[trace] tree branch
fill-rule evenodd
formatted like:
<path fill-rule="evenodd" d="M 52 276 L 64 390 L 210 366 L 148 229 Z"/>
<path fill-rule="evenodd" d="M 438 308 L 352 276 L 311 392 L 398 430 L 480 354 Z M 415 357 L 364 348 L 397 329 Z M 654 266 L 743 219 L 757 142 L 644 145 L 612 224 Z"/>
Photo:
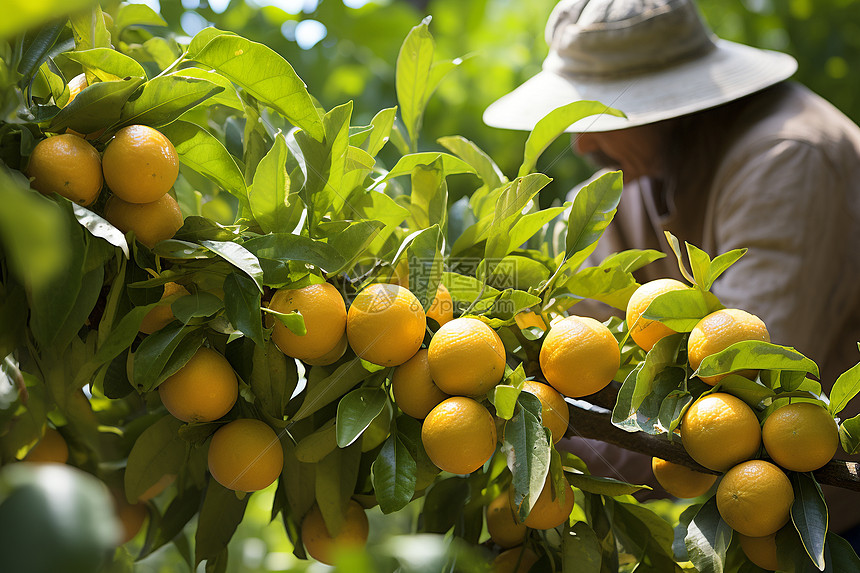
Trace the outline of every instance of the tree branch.
<path fill-rule="evenodd" d="M 596 394 L 588 397 L 588 402 L 598 407 L 592 409 L 569 403 L 570 421 L 567 436 L 576 436 L 599 440 L 632 451 L 659 458 L 706 473 L 715 474 L 721 473 L 703 467 L 692 459 L 685 451 L 679 438 L 671 442 L 664 436 L 656 436 L 641 432 L 627 432 L 613 425 L 611 421 L 611 410 L 614 405 L 618 390 L 614 384 Z M 812 474 L 819 484 L 829 485 L 860 492 L 860 463 L 848 461 L 834 460 Z"/>

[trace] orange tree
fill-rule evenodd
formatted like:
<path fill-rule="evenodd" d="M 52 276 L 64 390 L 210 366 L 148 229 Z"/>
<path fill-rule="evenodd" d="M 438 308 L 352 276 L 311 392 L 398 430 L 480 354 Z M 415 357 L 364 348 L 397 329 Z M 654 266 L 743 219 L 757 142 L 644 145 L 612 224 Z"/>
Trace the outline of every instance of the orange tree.
<path fill-rule="evenodd" d="M 476 143 L 454 135 L 437 141 L 447 151 L 421 152 L 417 144 L 426 102 L 458 61 L 436 61 L 428 18 L 408 33 L 396 62 L 397 107 L 380 110 L 368 125 L 352 125 L 352 102 L 322 110 L 288 62 L 264 45 L 209 27 L 184 43 L 157 36 L 160 16 L 144 6 L 121 4 L 108 17 L 97 7 L 30 29 L 2 29 L 0 168 L 0 356 L 4 356 L 0 381 L 0 525 L 17 533 L 0 539 L 0 552 L 25 568 L 52 530 L 22 516 L 52 504 L 48 473 L 86 481 L 77 517 L 93 523 L 92 550 L 51 568 L 73 571 L 120 570 L 173 542 L 192 568 L 204 561 L 208 572 L 228 570 L 228 545 L 255 491 L 271 491 L 271 518 L 281 521 L 294 553 L 351 569 L 411 569 L 404 549 L 380 543 L 372 563 L 356 556 L 369 537 L 367 509 L 389 514 L 414 506 L 420 517 L 406 534 L 421 533 L 424 546 L 441 548 L 449 569 L 545 571 L 754 571 L 756 566 L 844 571 L 860 566 L 851 546 L 830 531 L 820 482 L 858 489 L 855 465 L 830 461 L 838 447 L 857 453 L 860 419 L 833 421 L 860 388 L 860 366 L 846 372 L 823 395 L 816 364 L 793 349 L 770 342 L 764 323 L 740 309 L 724 309 L 709 287 L 744 251 L 711 257 L 694 246 L 669 239 L 687 283 L 639 286 L 632 273 L 665 254 L 644 249 L 619 253 L 585 267 L 623 192 L 620 172 L 607 173 L 583 188 L 572 202 L 540 210 L 536 198 L 551 180 L 534 169 L 541 153 L 572 123 L 593 113 L 621 113 L 594 102 L 576 102 L 552 112 L 529 134 L 518 175 L 510 180 Z M 632 496 L 649 487 L 591 475 L 585 462 L 556 445 L 564 430 L 653 455 L 660 482 L 679 495 L 699 495 L 672 524 Z M 598 300 L 628 315 L 603 322 L 574 315 L 581 300 Z M 458 175 L 475 184 L 468 199 L 449 205 L 447 179 Z M 715 486 L 684 488 L 689 470 L 725 476 Z M 113 500 L 114 512 L 95 512 L 100 496 Z"/>

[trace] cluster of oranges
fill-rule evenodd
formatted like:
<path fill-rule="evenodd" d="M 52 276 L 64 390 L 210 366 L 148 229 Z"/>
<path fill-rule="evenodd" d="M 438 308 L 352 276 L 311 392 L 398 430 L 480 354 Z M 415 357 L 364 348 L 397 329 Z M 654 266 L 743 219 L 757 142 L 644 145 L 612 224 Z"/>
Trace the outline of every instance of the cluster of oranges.
<path fill-rule="evenodd" d="M 145 125 L 131 125 L 118 130 L 101 155 L 91 143 L 77 133 L 66 133 L 42 139 L 33 149 L 27 169 L 33 188 L 45 194 L 56 193 L 82 206 L 91 205 L 97 200 L 105 183 L 112 192 L 104 207 L 104 217 L 123 232 L 133 231 L 140 242 L 151 248 L 159 241 L 172 237 L 183 224 L 183 218 L 177 201 L 168 193 L 178 178 L 179 168 L 178 155 L 172 143 L 159 131 Z"/>
<path fill-rule="evenodd" d="M 755 411 L 741 399 L 727 392 L 712 392 L 699 397 L 684 413 L 680 426 L 681 439 L 686 452 L 703 467 L 722 474 L 716 493 L 717 505 L 723 520 L 739 534 L 741 547 L 752 562 L 765 569 L 773 570 L 778 568 L 775 534 L 788 522 L 794 497 L 791 482 L 783 470 L 809 472 L 819 469 L 831 460 L 838 448 L 838 428 L 830 413 L 818 403 L 807 401 L 789 403 L 772 409 L 762 425 Z M 687 343 L 687 355 L 691 369 L 696 370 L 705 358 L 742 341 L 771 341 L 766 326 L 758 317 L 739 309 L 720 309 L 702 318 L 691 331 Z M 645 350 L 650 350 L 658 340 L 675 332 L 663 324 L 642 318 L 642 314 L 651 302 L 662 293 L 689 288 L 682 283 L 671 279 L 660 279 L 643 285 L 632 296 L 628 305 L 627 318 L 630 333 L 636 343 Z M 701 473 L 654 457 L 651 467 L 659 483 L 671 494 L 683 498 L 697 497 L 709 491 L 718 479 L 717 475 Z M 713 387 L 727 375 L 700 378 Z M 742 371 L 735 373 L 753 379 L 757 373 L 753 371 Z M 762 445 L 769 460 L 758 458 Z"/>

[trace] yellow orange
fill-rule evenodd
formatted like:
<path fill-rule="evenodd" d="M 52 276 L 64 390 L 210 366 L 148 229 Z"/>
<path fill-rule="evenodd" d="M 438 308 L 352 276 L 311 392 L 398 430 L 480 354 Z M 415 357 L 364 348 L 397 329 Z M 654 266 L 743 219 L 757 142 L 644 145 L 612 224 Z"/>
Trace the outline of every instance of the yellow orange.
<path fill-rule="evenodd" d="M 139 331 L 145 334 L 151 334 L 161 329 L 174 320 L 174 315 L 169 303 L 183 296 L 190 294 L 188 290 L 183 286 L 173 282 L 169 282 L 164 284 L 164 290 L 160 300 L 164 303 L 151 309 L 144 317 L 140 326 Z"/>
<path fill-rule="evenodd" d="M 32 462 L 47 462 L 64 464 L 68 461 L 69 455 L 68 445 L 62 435 L 56 430 L 52 428 L 46 428 L 45 433 L 39 441 L 26 455 L 25 460 Z"/>
<path fill-rule="evenodd" d="M 129 504 L 121 495 L 114 495 L 116 514 L 122 525 L 122 537 L 119 544 L 125 544 L 135 537 L 142 527 L 148 515 L 148 511 L 144 503 Z"/>
<path fill-rule="evenodd" d="M 670 291 L 687 290 L 688 287 L 679 281 L 672 279 L 657 279 L 644 284 L 635 291 L 629 300 L 626 310 L 626 320 L 630 335 L 637 344 L 647 352 L 654 346 L 658 340 L 675 333 L 672 329 L 658 321 L 646 319 L 641 317 L 652 301 L 660 295 Z"/>
<path fill-rule="evenodd" d="M 761 427 L 755 414 L 749 406 L 737 397 L 724 393 L 713 393 L 700 398 L 689 407 L 683 417 L 681 425 L 682 442 L 688 454 L 697 462 L 707 468 L 717 471 L 725 471 L 735 465 L 756 455 L 761 443 Z"/>
<path fill-rule="evenodd" d="M 436 295 L 426 313 L 427 318 L 435 320 L 441 327 L 453 319 L 453 315 L 454 305 L 453 300 L 449 291 L 443 284 L 439 284 L 437 290 Z"/>
<path fill-rule="evenodd" d="M 272 298 L 268 308 L 286 314 L 297 312 L 302 315 L 307 334 L 297 336 L 278 320 L 273 320 L 272 340 L 285 355 L 304 360 L 317 360 L 329 353 L 336 353 L 336 349 L 344 336 L 346 325 L 346 307 L 342 296 L 334 286 L 328 283 L 319 283 L 305 286 L 298 289 L 279 289 Z"/>
<path fill-rule="evenodd" d="M 102 162 L 105 181 L 116 196 L 130 203 L 150 203 L 157 200 L 168 192 L 177 180 L 179 171 L 179 162 L 177 153 L 171 142 L 160 132 L 150 127 L 141 125 L 132 125 L 120 129 L 106 147 Z"/>
<path fill-rule="evenodd" d="M 340 531 L 334 536 L 329 533 L 318 505 L 315 504 L 302 520 L 301 534 L 303 543 L 309 555 L 321 562 L 333 566 L 336 553 L 339 549 L 358 549 L 365 546 L 369 532 L 369 523 L 364 510 L 356 501 L 350 500 Z"/>
<path fill-rule="evenodd" d="M 772 534 L 764 537 L 749 537 L 736 532 L 742 550 L 749 560 L 754 564 L 763 569 L 773 571 L 779 569 L 779 564 L 776 541 L 776 534 Z"/>
<path fill-rule="evenodd" d="M 395 402 L 402 411 L 413 418 L 422 419 L 429 415 L 430 411 L 449 396 L 440 390 L 433 381 L 430 372 L 427 349 L 420 349 L 412 358 L 396 368 L 392 376 L 392 389 Z"/>
<path fill-rule="evenodd" d="M 172 196 L 166 194 L 151 203 L 129 203 L 116 196 L 111 196 L 108 200 L 105 207 L 105 218 L 123 232 L 134 231 L 136 238 L 143 244 L 150 248 L 154 247 L 156 243 L 173 237 L 183 224 L 183 217 L 178 204 Z"/>
<path fill-rule="evenodd" d="M 620 365 L 620 352 L 617 341 L 607 327 L 593 318 L 576 316 L 569 316 L 552 324 L 549 332 L 544 339 L 539 356 L 540 366 L 546 380 L 557 390 L 565 396 L 574 397 L 586 396 L 601 390 L 611 382 Z"/>
<path fill-rule="evenodd" d="M 752 340 L 770 342 L 770 338 L 767 328 L 760 318 L 740 309 L 722 309 L 707 315 L 698 322 L 690 333 L 688 341 L 688 359 L 692 368 L 696 371 L 706 357 L 717 353 L 738 342 Z M 724 378 L 726 374 L 707 377 L 699 377 L 708 384 L 714 385 Z M 750 378 L 755 375 L 755 371 L 740 371 L 736 373 Z"/>
<path fill-rule="evenodd" d="M 56 193 L 80 205 L 87 206 L 94 202 L 99 194 L 103 183 L 101 161 L 98 153 L 92 145 L 78 135 L 72 134 L 62 134 L 42 140 L 33 149 L 26 172 L 31 179 L 31 187 L 47 195 Z"/>
<path fill-rule="evenodd" d="M 520 546 L 502 552 L 496 557 L 492 563 L 491 568 L 492 573 L 528 573 L 533 566 L 538 562 L 539 558 L 529 547 Z"/>
<path fill-rule="evenodd" d="M 419 301 L 408 289 L 395 285 L 380 283 L 374 283 L 365 288 L 355 297 L 348 311 L 346 329 L 349 345 L 358 356 L 371 363 L 383 366 L 396 366 L 404 363 L 416 353 L 423 341 L 426 327 L 426 317 Z"/>
<path fill-rule="evenodd" d="M 763 460 L 750 460 L 739 464 L 730 469 L 723 477 L 717 489 L 716 497 L 718 510 L 724 521 L 734 530 L 749 537 L 763 537 L 773 534 L 788 522 L 794 497 L 791 483 L 783 471 L 773 464 Z"/>
<path fill-rule="evenodd" d="M 515 511 L 512 505 L 510 494 L 507 490 L 487 504 L 486 511 L 486 519 L 487 529 L 493 542 L 504 548 L 509 548 L 520 544 L 526 539 L 527 527 L 517 519 Z"/>
<path fill-rule="evenodd" d="M 212 437 L 208 453 L 208 468 L 213 478 L 226 488 L 238 491 L 251 492 L 266 488 L 276 480 L 283 470 L 283 450 L 277 434 L 264 422 L 254 419 L 238 419 L 219 428 Z"/>
<path fill-rule="evenodd" d="M 800 472 L 809 472 L 817 470 L 828 463 L 834 456 L 839 445 L 839 433 L 837 424 L 825 408 L 817 404 L 806 402 L 799 402 L 783 406 L 771 413 L 765 421 L 762 431 L 762 439 L 765 449 L 775 463 L 788 470 Z"/>
<path fill-rule="evenodd" d="M 524 521 L 527 527 L 546 530 L 557 527 L 568 520 L 575 502 L 574 493 L 566 478 L 564 478 L 564 492 L 554 491 L 549 474 L 535 504 Z"/>
<path fill-rule="evenodd" d="M 495 451 L 497 438 L 494 419 L 485 407 L 471 398 L 457 396 L 446 399 L 438 405 L 427 415 L 422 426 L 422 441 L 426 451 L 432 462 L 442 470 L 457 474 L 469 474 L 483 466 L 492 456 Z"/>
<path fill-rule="evenodd" d="M 344 330 L 344 333 L 339 341 L 330 351 L 316 359 L 305 359 L 304 362 L 309 365 L 314 366 L 325 366 L 330 365 L 336 362 L 345 354 L 348 347 L 348 341 Z"/>
<path fill-rule="evenodd" d="M 431 339 L 428 349 L 428 358 L 431 375 L 437 386 L 444 392 L 451 395 L 480 396 L 484 394 L 500 382 L 504 374 L 506 357 L 504 345 L 496 332 L 485 323 L 474 318 L 463 317 L 452 320 L 440 328 Z"/>
<path fill-rule="evenodd" d="M 699 472 L 685 466 L 666 461 L 659 458 L 652 457 L 652 471 L 659 484 L 671 495 L 678 498 L 693 498 L 707 493 L 717 480 L 716 475 Z"/>
<path fill-rule="evenodd" d="M 526 381 L 523 390 L 533 394 L 540 400 L 542 408 L 541 414 L 543 426 L 551 430 L 553 443 L 557 443 L 565 434 L 568 428 L 569 420 L 569 408 L 562 395 L 549 385 L 531 381 Z"/>
<path fill-rule="evenodd" d="M 218 352 L 206 347 L 200 347 L 193 357 L 181 368 L 158 386 L 159 394 L 163 404 L 174 417 L 185 422 L 209 422 L 220 418 L 230 411 L 238 398 L 238 381 L 236 375 L 229 362 Z"/>

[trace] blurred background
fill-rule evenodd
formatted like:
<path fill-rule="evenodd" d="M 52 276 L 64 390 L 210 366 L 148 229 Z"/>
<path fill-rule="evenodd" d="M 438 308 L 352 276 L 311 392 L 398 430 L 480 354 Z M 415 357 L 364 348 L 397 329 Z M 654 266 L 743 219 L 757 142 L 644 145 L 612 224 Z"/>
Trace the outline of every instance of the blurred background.
<path fill-rule="evenodd" d="M 459 134 L 479 144 L 512 179 L 519 165 L 527 133 L 493 129 L 482 124 L 481 115 L 486 106 L 539 71 L 548 50 L 543 36 L 546 19 L 557 0 L 174 0 L 146 0 L 146 4 L 161 12 L 175 33 L 191 36 L 207 25 L 230 30 L 267 45 L 284 55 L 327 109 L 353 99 L 355 103 L 355 125 L 369 120 L 378 110 L 395 105 L 394 66 L 402 39 L 426 14 L 433 17 L 430 29 L 437 43 L 437 60 L 466 57 L 464 63 L 445 79 L 426 110 L 421 149 L 442 149 L 434 143 L 438 137 Z M 800 62 L 795 78 L 832 102 L 856 122 L 860 121 L 860 74 L 851 68 L 860 62 L 860 2 L 856 0 L 699 0 L 700 8 L 716 34 L 722 38 L 789 53 Z M 543 208 L 590 174 L 590 169 L 569 151 L 569 138 L 563 136 L 544 154 L 537 168 L 555 179 L 548 193 L 540 193 Z M 451 182 L 452 202 L 467 190 L 457 188 L 456 177 Z"/>

